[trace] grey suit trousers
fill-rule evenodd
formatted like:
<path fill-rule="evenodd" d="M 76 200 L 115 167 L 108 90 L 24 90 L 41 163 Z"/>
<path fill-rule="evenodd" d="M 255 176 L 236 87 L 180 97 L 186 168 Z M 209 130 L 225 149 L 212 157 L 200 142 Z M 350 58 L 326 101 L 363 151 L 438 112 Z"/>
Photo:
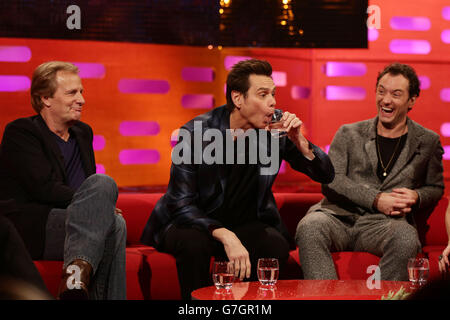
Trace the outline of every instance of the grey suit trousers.
<path fill-rule="evenodd" d="M 381 280 L 402 281 L 408 281 L 407 263 L 409 258 L 415 257 L 421 248 L 417 230 L 407 222 L 405 217 L 399 218 L 387 216 L 381 213 L 367 213 L 363 216 L 355 215 L 356 222 L 349 222 L 349 217 L 337 216 L 319 211 L 311 211 L 298 223 L 296 234 L 296 241 L 299 248 L 299 257 L 305 279 L 338 279 L 331 254 L 335 251 L 365 251 L 381 257 L 379 265 L 381 274 Z"/>

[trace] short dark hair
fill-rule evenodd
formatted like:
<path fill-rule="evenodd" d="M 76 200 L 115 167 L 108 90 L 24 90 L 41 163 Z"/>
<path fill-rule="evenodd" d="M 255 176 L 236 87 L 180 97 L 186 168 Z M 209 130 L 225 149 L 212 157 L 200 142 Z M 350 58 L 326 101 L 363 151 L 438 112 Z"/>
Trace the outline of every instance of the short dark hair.
<path fill-rule="evenodd" d="M 272 73 L 272 67 L 268 62 L 264 60 L 252 59 L 241 61 L 235 64 L 228 75 L 226 85 L 227 85 L 226 89 L 227 109 L 231 112 L 235 107 L 235 106 L 232 100 L 231 93 L 233 91 L 237 91 L 241 93 L 246 97 L 247 96 L 247 92 L 250 86 L 249 81 L 249 77 L 251 74 L 260 75 L 271 77 Z"/>
<path fill-rule="evenodd" d="M 377 89 L 379 81 L 385 74 L 397 75 L 401 75 L 405 77 L 409 82 L 409 98 L 414 97 L 419 97 L 420 91 L 420 82 L 414 69 L 410 65 L 402 64 L 397 62 L 389 65 L 384 68 L 378 75 L 376 85 Z"/>

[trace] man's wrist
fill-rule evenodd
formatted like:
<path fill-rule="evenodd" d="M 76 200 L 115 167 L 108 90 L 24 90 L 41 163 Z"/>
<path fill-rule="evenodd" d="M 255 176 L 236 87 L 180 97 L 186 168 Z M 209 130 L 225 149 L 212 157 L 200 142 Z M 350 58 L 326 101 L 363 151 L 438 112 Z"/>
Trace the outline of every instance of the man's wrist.
<path fill-rule="evenodd" d="M 376 196 L 373 202 L 373 205 L 372 206 L 374 210 L 378 211 L 378 203 L 379 199 L 381 196 L 382 192 L 379 192 Z"/>
<path fill-rule="evenodd" d="M 305 158 L 311 161 L 314 160 L 315 156 L 314 150 L 312 144 L 307 139 L 303 137 L 304 140 L 303 143 L 307 143 L 307 148 L 301 148 L 301 143 L 299 140 L 297 147 L 302 153 Z"/>

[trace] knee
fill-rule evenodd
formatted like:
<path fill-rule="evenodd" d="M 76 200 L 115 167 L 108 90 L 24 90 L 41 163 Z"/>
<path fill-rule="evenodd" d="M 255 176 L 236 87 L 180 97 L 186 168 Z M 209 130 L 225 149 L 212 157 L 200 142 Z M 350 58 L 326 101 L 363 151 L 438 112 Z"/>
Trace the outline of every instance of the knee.
<path fill-rule="evenodd" d="M 102 174 L 94 174 L 90 176 L 85 180 L 86 185 L 87 184 L 95 188 L 105 194 L 115 199 L 117 199 L 118 193 L 118 188 L 116 183 L 113 178 L 109 177 L 108 175 Z"/>
<path fill-rule="evenodd" d="M 395 248 L 399 255 L 410 257 L 416 256 L 418 252 L 420 252 L 421 247 L 419 239 L 417 230 L 411 225 L 406 222 L 398 223 L 394 223 L 392 227 L 392 239 L 391 237 L 392 246 Z"/>
<path fill-rule="evenodd" d="M 298 245 L 306 240 L 309 240 L 318 238 L 318 235 L 322 234 L 328 230 L 329 226 L 329 219 L 330 219 L 327 215 L 322 212 L 318 211 L 313 212 L 309 213 L 304 217 L 300 221 L 297 226 L 295 240 Z"/>

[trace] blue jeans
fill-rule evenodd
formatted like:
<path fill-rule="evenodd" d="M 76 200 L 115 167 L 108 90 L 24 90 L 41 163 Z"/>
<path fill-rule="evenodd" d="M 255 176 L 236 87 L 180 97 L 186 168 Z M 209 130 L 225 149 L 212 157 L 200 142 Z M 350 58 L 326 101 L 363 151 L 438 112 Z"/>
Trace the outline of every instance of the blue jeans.
<path fill-rule="evenodd" d="M 50 211 L 46 227 L 46 238 L 43 259 L 48 260 L 63 260 L 65 269 L 74 259 L 82 259 L 88 262 L 93 268 L 93 274 L 90 287 L 90 299 L 109 299 L 113 300 L 126 299 L 126 278 L 125 259 L 126 237 L 126 225 L 122 216 L 115 214 L 115 208 L 118 195 L 117 186 L 113 179 L 106 175 L 100 174 L 94 174 L 87 178 L 74 195 L 71 204 L 65 209 L 54 208 Z"/>

